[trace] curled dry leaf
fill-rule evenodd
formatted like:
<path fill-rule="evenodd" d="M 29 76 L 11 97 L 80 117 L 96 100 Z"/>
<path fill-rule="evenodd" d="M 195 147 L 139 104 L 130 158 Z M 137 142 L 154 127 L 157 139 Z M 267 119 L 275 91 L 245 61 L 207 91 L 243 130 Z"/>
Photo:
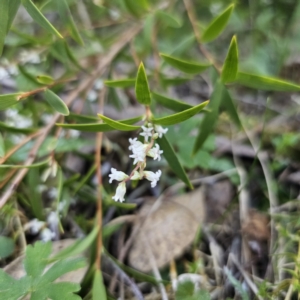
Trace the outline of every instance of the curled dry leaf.
<path fill-rule="evenodd" d="M 147 202 L 140 210 L 137 220 L 134 225 L 133 232 L 138 231 L 133 242 L 129 255 L 129 262 L 131 266 L 143 272 L 149 272 L 152 268 L 151 256 L 146 254 L 151 252 L 156 264 L 158 268 L 161 268 L 173 259 L 181 255 L 184 251 L 192 242 L 199 227 L 203 222 L 205 217 L 204 186 L 194 191 L 183 195 L 163 199 L 161 203 L 157 209 L 152 209 L 153 205 L 155 201 Z"/>

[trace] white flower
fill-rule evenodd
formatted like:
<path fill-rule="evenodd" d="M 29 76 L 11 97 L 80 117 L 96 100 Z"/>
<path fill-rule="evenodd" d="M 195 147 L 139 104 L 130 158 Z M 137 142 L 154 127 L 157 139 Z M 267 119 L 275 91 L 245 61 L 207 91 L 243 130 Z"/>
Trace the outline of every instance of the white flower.
<path fill-rule="evenodd" d="M 134 173 L 132 177 L 131 176 L 131 180 L 140 180 L 142 176 L 141 175 L 138 171 L 134 171 Z"/>
<path fill-rule="evenodd" d="M 40 231 L 43 226 L 44 226 L 45 222 L 41 221 L 40 221 L 37 219 L 32 219 L 34 220 L 30 221 L 28 225 L 29 225 L 30 231 L 32 234 L 36 234 Z"/>
<path fill-rule="evenodd" d="M 55 237 L 55 233 L 50 230 L 51 229 L 45 228 L 41 231 L 40 236 L 40 237 L 43 242 L 47 242 L 53 240 L 51 239 Z"/>
<path fill-rule="evenodd" d="M 59 223 L 59 219 L 57 213 L 52 211 L 53 212 L 50 212 L 47 218 L 47 223 L 52 226 L 55 227 L 57 227 Z"/>
<path fill-rule="evenodd" d="M 155 173 L 151 171 L 144 171 L 144 175 L 147 180 L 151 181 L 151 187 L 154 188 L 159 180 L 161 175 L 161 170 L 159 170 Z"/>
<path fill-rule="evenodd" d="M 129 157 L 134 158 L 134 160 L 133 164 L 135 164 L 139 162 L 143 162 L 145 158 L 146 155 L 144 151 L 136 151 L 136 152 L 129 156 Z"/>
<path fill-rule="evenodd" d="M 163 150 L 160 150 L 160 146 L 157 144 L 155 144 L 155 147 L 154 147 L 148 151 L 147 155 L 151 157 L 153 157 L 154 160 L 158 159 L 159 162 L 161 159 L 161 155 L 163 152 Z"/>
<path fill-rule="evenodd" d="M 168 128 L 163 128 L 163 127 L 159 125 L 155 125 L 155 130 L 158 134 L 159 138 L 162 138 L 162 136 L 164 133 L 165 135 L 168 130 Z"/>
<path fill-rule="evenodd" d="M 148 137 L 150 137 L 151 139 L 152 135 L 153 127 L 148 127 L 148 128 L 144 126 L 142 126 L 143 132 L 139 134 L 142 136 L 144 136 L 146 142 L 148 142 Z"/>
<path fill-rule="evenodd" d="M 138 162 L 142 162 L 145 160 L 146 154 L 146 150 L 148 146 L 148 144 L 142 144 L 141 142 L 133 140 L 131 140 L 132 143 L 130 147 L 133 153 L 133 154 L 128 157 L 134 158 L 134 160 L 133 164 L 135 164 Z"/>
<path fill-rule="evenodd" d="M 123 202 L 125 201 L 124 196 L 126 192 L 126 189 L 125 182 L 121 182 L 118 186 L 116 190 L 116 194 L 111 198 L 113 199 L 117 202 L 118 201 Z"/>
<path fill-rule="evenodd" d="M 122 181 L 127 178 L 129 178 L 127 177 L 129 176 L 124 173 L 120 171 L 118 171 L 114 168 L 111 168 L 111 174 L 109 174 L 110 180 L 109 178 L 109 183 L 112 183 L 113 180 Z"/>
<path fill-rule="evenodd" d="M 131 139 L 130 137 L 129 139 L 130 145 L 128 149 L 132 151 L 134 154 L 135 150 L 136 150 L 142 147 L 144 144 L 137 140 L 137 138 Z"/>

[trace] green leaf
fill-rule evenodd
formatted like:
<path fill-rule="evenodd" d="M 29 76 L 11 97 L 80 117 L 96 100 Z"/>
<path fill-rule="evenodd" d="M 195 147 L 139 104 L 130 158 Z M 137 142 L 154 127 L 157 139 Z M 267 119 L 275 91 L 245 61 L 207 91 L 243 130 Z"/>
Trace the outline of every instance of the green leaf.
<path fill-rule="evenodd" d="M 62 36 L 53 26 L 44 16 L 31 0 L 22 0 L 22 3 L 25 8 L 29 14 L 33 19 L 36 22 L 42 27 L 50 33 L 54 34 L 55 35 L 60 38 L 64 38 Z"/>
<path fill-rule="evenodd" d="M 101 299 L 105 300 L 107 299 L 106 292 L 103 282 L 101 271 L 97 269 L 94 276 L 92 290 L 92 300 L 97 300 Z"/>
<path fill-rule="evenodd" d="M 131 131 L 140 129 L 140 126 L 137 126 L 129 125 L 113 120 L 100 114 L 98 114 L 99 117 L 110 126 L 115 129 L 122 131 Z"/>
<path fill-rule="evenodd" d="M 126 7 L 131 14 L 137 17 L 139 17 L 147 11 L 149 7 L 148 1 L 146 0 L 138 0 L 140 1 L 132 0 L 123 0 Z"/>
<path fill-rule="evenodd" d="M 177 289 L 175 297 L 176 300 L 182 300 L 193 299 L 191 298 L 194 294 L 194 289 L 195 291 L 194 283 L 190 281 L 182 281 L 184 282 L 180 282 Z"/>
<path fill-rule="evenodd" d="M 170 144 L 165 135 L 163 135 L 162 138 L 157 139 L 158 144 L 159 144 L 161 149 L 163 150 L 164 156 L 173 172 L 191 189 L 193 189 L 193 186 L 189 180 L 189 179 L 182 166 L 180 163 L 178 158 L 173 148 Z"/>
<path fill-rule="evenodd" d="M 236 105 L 229 92 L 227 89 L 224 89 L 223 92 L 223 97 L 221 105 L 227 111 L 231 118 L 234 123 L 240 128 L 242 127 L 242 125 L 237 109 Z"/>
<path fill-rule="evenodd" d="M 3 165 L 5 164 L 0 165 L 0 169 L 5 168 L 21 169 L 22 168 L 30 168 L 28 169 L 33 168 L 40 167 L 46 165 L 50 160 L 48 157 L 47 159 L 38 163 L 29 165 Z M 1 158 L 1 154 L 0 156 Z"/>
<path fill-rule="evenodd" d="M 90 247 L 90 246 L 96 238 L 100 229 L 97 225 L 86 237 L 82 239 L 77 241 L 72 245 L 64 249 L 58 253 L 54 256 L 50 258 L 49 262 L 50 262 L 71 257 L 80 254 Z"/>
<path fill-rule="evenodd" d="M 36 75 L 36 80 L 40 83 L 44 85 L 50 85 L 54 83 L 54 79 L 50 76 L 46 75 L 38 75 L 37 77 Z"/>
<path fill-rule="evenodd" d="M 160 53 L 160 56 L 169 64 L 175 68 L 183 72 L 190 74 L 196 74 L 200 73 L 204 71 L 209 67 L 212 65 L 210 64 L 200 64 L 195 62 L 191 62 L 179 59 L 169 55 Z"/>
<path fill-rule="evenodd" d="M 0 3 L 0 56 L 2 55 L 5 39 L 7 31 L 8 22 L 9 18 L 9 4 L 10 0 L 1 0 Z"/>
<path fill-rule="evenodd" d="M 3 110 L 18 103 L 19 99 L 18 97 L 23 93 L 16 93 L 12 94 L 0 95 L 0 110 Z"/>
<path fill-rule="evenodd" d="M 183 111 L 166 117 L 158 118 L 153 118 L 152 121 L 155 124 L 165 125 L 165 126 L 177 124 L 186 120 L 190 118 L 204 109 L 209 102 L 210 101 L 206 101 L 198 105 L 192 107 Z"/>
<path fill-rule="evenodd" d="M 104 81 L 105 85 L 109 87 L 120 88 L 124 88 L 131 87 L 135 86 L 136 80 L 137 79 L 127 78 L 126 79 L 112 80 L 108 80 Z"/>
<path fill-rule="evenodd" d="M 20 6 L 21 0 L 9 0 L 9 12 L 7 26 L 6 32 L 7 30 L 7 33 L 10 29 L 12 23 L 18 10 L 19 6 Z M 1 8 L 0 10 L 1 12 Z"/>
<path fill-rule="evenodd" d="M 19 128 L 11 126 L 9 126 L 3 122 L 0 122 L 0 129 L 4 130 L 8 132 L 17 133 L 30 133 L 35 132 L 39 129 L 35 128 Z"/>
<path fill-rule="evenodd" d="M 276 78 L 265 76 L 246 73 L 242 72 L 238 72 L 236 80 L 236 82 L 247 87 L 248 87 L 261 90 L 274 91 L 293 92 L 300 91 L 300 85 L 297 85 L 293 83 Z"/>
<path fill-rule="evenodd" d="M 193 106 L 184 102 L 170 98 L 164 96 L 160 94 L 152 92 L 151 94 L 153 99 L 157 101 L 158 103 L 167 108 L 177 112 L 180 112 L 184 110 L 192 108 Z"/>
<path fill-rule="evenodd" d="M 180 28 L 182 26 L 182 22 L 177 18 L 176 18 L 172 15 L 161 10 L 157 10 L 155 13 L 159 20 L 164 24 L 165 24 L 170 27 L 176 28 Z"/>
<path fill-rule="evenodd" d="M 63 115 L 69 115 L 69 110 L 67 106 L 63 100 L 49 89 L 46 89 L 43 94 L 45 99 L 50 105 L 54 109 L 59 113 Z"/>
<path fill-rule="evenodd" d="M 73 39 L 79 44 L 83 46 L 84 44 L 82 39 L 79 33 L 76 25 L 73 18 L 67 2 L 65 1 L 67 0 L 55 0 L 57 8 L 57 10 L 64 24 L 70 31 L 70 33 Z"/>
<path fill-rule="evenodd" d="M 203 43 L 207 43 L 214 40 L 215 39 L 220 35 L 225 28 L 228 22 L 232 12 L 234 8 L 234 4 L 232 4 L 224 10 L 221 14 L 214 19 L 213 20 L 204 31 L 202 35 L 201 40 Z"/>
<path fill-rule="evenodd" d="M 223 95 L 225 88 L 223 84 L 218 80 L 216 84 L 215 88 L 211 97 L 210 104 L 208 108 L 212 111 L 211 112 L 206 114 L 203 119 L 200 126 L 198 135 L 194 146 L 193 153 L 194 154 L 201 148 L 207 138 L 210 134 L 217 120 L 219 113 L 219 109 Z"/>
<path fill-rule="evenodd" d="M 235 80 L 237 75 L 238 69 L 238 50 L 236 36 L 233 36 L 230 45 L 222 70 L 221 77 L 222 82 L 225 83 L 231 82 Z"/>
<path fill-rule="evenodd" d="M 1 133 L 0 134 L 0 158 L 5 156 L 5 146 L 3 137 Z"/>
<path fill-rule="evenodd" d="M 144 105 L 150 105 L 151 103 L 151 97 L 148 82 L 147 77 L 143 63 L 141 61 L 138 71 L 136 81 L 135 89 L 136 97 L 138 102 Z"/>
<path fill-rule="evenodd" d="M 15 248 L 15 244 L 13 240 L 13 239 L 4 236 L 0 236 L 0 259 L 1 259 L 5 258 L 9 256 L 13 253 Z"/>

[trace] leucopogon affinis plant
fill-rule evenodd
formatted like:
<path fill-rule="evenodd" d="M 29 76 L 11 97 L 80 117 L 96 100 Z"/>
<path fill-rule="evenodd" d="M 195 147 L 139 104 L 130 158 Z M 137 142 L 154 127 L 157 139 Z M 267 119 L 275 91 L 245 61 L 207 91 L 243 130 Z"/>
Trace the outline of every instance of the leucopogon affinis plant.
<path fill-rule="evenodd" d="M 168 130 L 165 126 L 177 124 L 190 118 L 201 111 L 210 101 L 206 101 L 200 104 L 181 111 L 175 114 L 160 118 L 155 118 L 150 108 L 151 100 L 152 100 L 147 77 L 143 63 L 141 63 L 139 67 L 135 83 L 135 89 L 137 101 L 141 104 L 145 106 L 145 115 L 133 120 L 136 122 L 144 119 L 144 124 L 141 126 L 128 125 L 135 122 L 128 123 L 131 120 L 121 121 L 116 121 L 108 118 L 102 115 L 98 115 L 105 123 L 115 129 L 126 131 L 135 130 L 140 130 L 139 136 L 143 137 L 143 142 L 136 137 L 129 139 L 129 149 L 132 153 L 129 157 L 133 159 L 133 163 L 134 167 L 129 175 L 112 167 L 109 176 L 109 184 L 114 180 L 119 181 L 115 194 L 112 198 L 113 200 L 123 202 L 125 201 L 126 186 L 126 182 L 132 180 L 139 180 L 146 179 L 151 182 L 151 187 L 154 188 L 160 179 L 162 172 L 160 169 L 154 172 L 146 169 L 147 163 L 147 157 L 160 161 L 162 153 L 176 175 L 190 187 L 192 186 L 172 147 L 165 136 Z M 114 86 L 114 81 L 109 81 L 110 86 Z"/>

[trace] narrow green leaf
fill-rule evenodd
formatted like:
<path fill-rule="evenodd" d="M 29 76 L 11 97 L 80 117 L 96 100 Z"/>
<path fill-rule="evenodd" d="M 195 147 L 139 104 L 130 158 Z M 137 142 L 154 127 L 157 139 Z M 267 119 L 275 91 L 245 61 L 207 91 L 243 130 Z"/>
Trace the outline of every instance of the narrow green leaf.
<path fill-rule="evenodd" d="M 107 200 L 106 203 L 109 207 L 114 206 L 121 209 L 130 210 L 135 209 L 137 207 L 136 203 L 126 203 L 118 202 L 111 200 Z"/>
<path fill-rule="evenodd" d="M 186 120 L 190 118 L 204 109 L 209 102 L 210 101 L 206 101 L 202 103 L 193 107 L 180 112 L 166 117 L 158 118 L 153 118 L 152 121 L 155 124 L 165 125 L 165 126 L 177 124 Z"/>
<path fill-rule="evenodd" d="M 224 10 L 221 14 L 212 20 L 212 21 L 204 31 L 202 35 L 201 42 L 205 43 L 209 42 L 217 38 L 222 32 L 225 28 L 228 22 L 232 12 L 234 8 L 234 4 L 232 4 Z"/>
<path fill-rule="evenodd" d="M 204 71 L 209 67 L 210 67 L 210 64 L 200 64 L 195 62 L 191 62 L 179 59 L 180 58 L 175 58 L 175 57 L 160 53 L 160 56 L 169 64 L 175 68 L 183 72 L 190 74 L 196 74 L 200 73 Z"/>
<path fill-rule="evenodd" d="M 8 32 L 10 29 L 12 23 L 14 19 L 20 5 L 21 1 L 22 0 L 9 0 L 9 13 L 7 27 L 6 31 Z M 1 8 L 0 10 L 1 12 Z"/>
<path fill-rule="evenodd" d="M 297 85 L 291 82 L 286 81 L 276 78 L 265 76 L 246 73 L 242 72 L 238 72 L 236 80 L 236 82 L 247 87 L 257 89 L 270 91 L 274 91 L 293 92 L 300 91 L 300 85 Z"/>
<path fill-rule="evenodd" d="M 0 169 L 6 168 L 10 168 L 17 169 L 26 168 L 30 169 L 46 165 L 50 160 L 50 158 L 47 158 L 47 159 L 38 163 L 33 164 L 29 165 L 10 165 L 6 164 L 8 165 L 2 164 L 0 165 Z"/>
<path fill-rule="evenodd" d="M 140 126 L 137 126 L 129 125 L 113 120 L 100 114 L 97 115 L 105 122 L 112 127 L 118 130 L 123 131 L 131 131 L 140 129 Z"/>
<path fill-rule="evenodd" d="M 92 290 L 92 300 L 97 300 L 101 299 L 105 300 L 107 299 L 105 287 L 103 283 L 103 280 L 101 271 L 98 269 L 97 269 L 94 276 Z"/>
<path fill-rule="evenodd" d="M 80 70 L 81 70 L 86 73 L 88 72 L 81 66 L 76 57 L 73 53 L 73 52 L 70 48 L 68 44 L 64 39 L 61 46 L 64 48 L 64 58 L 62 59 L 66 58 L 76 67 Z"/>
<path fill-rule="evenodd" d="M 191 189 L 193 189 L 193 186 L 190 181 L 184 169 L 180 163 L 178 158 L 173 148 L 167 139 L 165 135 L 163 135 L 162 138 L 157 139 L 157 141 L 163 151 L 164 156 L 173 172 Z"/>
<path fill-rule="evenodd" d="M 15 248 L 15 244 L 13 240 L 13 239 L 4 236 L 0 236 L 0 259 L 1 259 L 5 258 L 9 256 L 13 253 Z"/>
<path fill-rule="evenodd" d="M 5 39 L 7 31 L 7 29 L 9 18 L 9 4 L 10 0 L 1 0 L 0 3 L 0 56 L 2 55 L 4 44 Z"/>
<path fill-rule="evenodd" d="M 0 95 L 0 110 L 3 110 L 18 103 L 19 99 L 18 97 L 23 93 L 15 93 L 13 94 Z"/>
<path fill-rule="evenodd" d="M 219 109 L 223 95 L 225 88 L 223 84 L 218 80 L 216 84 L 215 88 L 211 97 L 210 104 L 208 108 L 212 111 L 211 112 L 206 114 L 203 119 L 200 125 L 199 132 L 198 136 L 197 136 L 193 151 L 193 155 L 194 154 L 200 149 L 211 132 L 216 122 L 218 117 Z"/>
<path fill-rule="evenodd" d="M 69 110 L 67 106 L 62 99 L 50 90 L 48 89 L 46 89 L 43 94 L 45 99 L 52 107 L 54 109 L 58 112 L 63 115 L 69 115 Z"/>
<path fill-rule="evenodd" d="M 231 82 L 235 80 L 237 75 L 238 69 L 238 50 L 236 36 L 233 36 L 230 45 L 222 70 L 221 77 L 222 82 L 225 83 Z"/>
<path fill-rule="evenodd" d="M 232 120 L 240 129 L 242 126 L 241 120 L 240 120 L 236 105 L 229 92 L 227 89 L 224 89 L 223 92 L 223 97 L 221 105 L 228 113 L 230 116 Z"/>
<path fill-rule="evenodd" d="M 181 77 L 169 78 L 162 76 L 160 76 L 161 84 L 162 82 L 163 87 L 173 86 L 176 85 L 180 85 L 191 80 L 193 78 L 189 77 Z"/>
<path fill-rule="evenodd" d="M 133 15 L 137 17 L 139 17 L 145 13 L 148 10 L 149 6 L 148 1 L 146 0 L 138 0 L 140 1 L 132 0 L 123 0 L 126 7 L 129 12 Z"/>
<path fill-rule="evenodd" d="M 44 16 L 31 0 L 22 0 L 22 3 L 25 8 L 29 14 L 33 19 L 36 22 L 42 27 L 49 32 L 55 35 L 60 38 L 64 38 L 62 36 L 53 26 Z"/>
<path fill-rule="evenodd" d="M 84 44 L 82 39 L 79 33 L 76 25 L 73 18 L 67 2 L 65 1 L 67 0 L 55 0 L 57 8 L 57 10 L 64 24 L 70 31 L 70 33 L 73 39 L 79 44 L 83 46 Z"/>
<path fill-rule="evenodd" d="M 54 83 L 54 79 L 50 76 L 46 75 L 38 75 L 37 77 L 36 75 L 36 80 L 40 83 L 44 85 L 50 85 Z"/>
<path fill-rule="evenodd" d="M 96 238 L 98 234 L 99 230 L 99 226 L 96 226 L 86 237 L 82 239 L 77 241 L 72 245 L 64 249 L 52 257 L 50 259 L 48 262 L 52 262 L 58 260 L 68 258 L 72 256 L 75 256 L 80 254 L 90 247 L 90 246 Z"/>
<path fill-rule="evenodd" d="M 35 132 L 39 129 L 37 128 L 19 128 L 11 126 L 9 126 L 5 123 L 4 122 L 0 122 L 0 129 L 2 129 L 8 132 L 17 133 L 26 133 L 24 134 L 29 133 Z"/>
<path fill-rule="evenodd" d="M 66 124 L 56 123 L 56 126 L 82 131 L 89 132 L 104 132 L 116 130 L 115 128 L 107 124 L 103 123 L 96 123 L 76 124 Z M 123 124 L 130 125 L 135 123 L 143 119 L 144 116 L 135 117 L 135 118 L 120 120 L 118 122 Z"/>
<path fill-rule="evenodd" d="M 67 117 L 66 115 L 66 120 L 72 120 L 82 122 L 87 122 L 91 123 L 99 120 L 99 118 L 95 116 L 86 115 L 78 114 L 77 114 L 70 112 L 70 113 Z"/>
<path fill-rule="evenodd" d="M 172 15 L 161 10 L 157 10 L 155 13 L 159 20 L 164 24 L 165 24 L 170 27 L 176 28 L 180 28 L 182 26 L 182 22 L 177 18 L 176 18 Z"/>
<path fill-rule="evenodd" d="M 135 86 L 136 80 L 137 79 L 125 78 L 127 79 L 112 80 L 108 80 L 104 81 L 105 85 L 109 87 L 122 88 L 132 87 Z"/>
<path fill-rule="evenodd" d="M 5 156 L 5 146 L 3 137 L 0 131 L 0 158 Z"/>
<path fill-rule="evenodd" d="M 192 108 L 193 106 L 184 102 L 170 98 L 164 96 L 160 94 L 152 92 L 151 94 L 153 99 L 161 105 L 167 108 L 177 112 L 180 112 L 184 110 Z"/>
<path fill-rule="evenodd" d="M 150 105 L 151 103 L 151 97 L 148 82 L 147 77 L 143 63 L 141 62 L 139 67 L 136 80 L 135 89 L 136 97 L 138 102 L 144 105 Z"/>

